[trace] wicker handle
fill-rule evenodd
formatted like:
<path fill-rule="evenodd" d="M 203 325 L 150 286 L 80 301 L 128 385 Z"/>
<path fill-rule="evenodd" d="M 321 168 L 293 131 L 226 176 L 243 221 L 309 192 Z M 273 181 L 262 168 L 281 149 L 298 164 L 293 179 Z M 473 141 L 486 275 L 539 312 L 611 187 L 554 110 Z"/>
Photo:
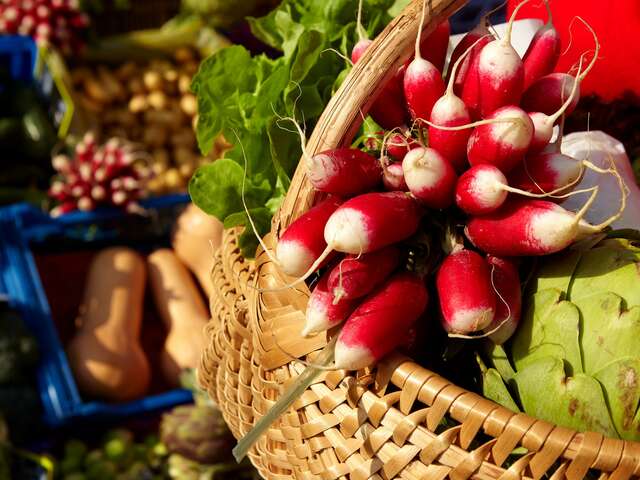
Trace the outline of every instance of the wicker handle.
<path fill-rule="evenodd" d="M 385 28 L 363 55 L 328 104 L 320 118 L 307 144 L 307 149 L 310 154 L 349 143 L 357 131 L 362 121 L 363 112 L 367 112 L 377 92 L 381 89 L 394 73 L 410 56 L 413 51 L 422 12 L 423 0 L 416 0 L 412 0 L 402 13 Z M 306 178 L 303 162 L 299 162 L 287 194 L 279 212 L 273 219 L 272 230 L 278 239 L 280 229 L 285 228 L 295 219 L 310 208 L 314 201 L 315 193 Z M 468 0 L 424 0 L 428 2 L 423 27 L 423 35 L 429 34 L 438 25 L 464 4 Z"/>

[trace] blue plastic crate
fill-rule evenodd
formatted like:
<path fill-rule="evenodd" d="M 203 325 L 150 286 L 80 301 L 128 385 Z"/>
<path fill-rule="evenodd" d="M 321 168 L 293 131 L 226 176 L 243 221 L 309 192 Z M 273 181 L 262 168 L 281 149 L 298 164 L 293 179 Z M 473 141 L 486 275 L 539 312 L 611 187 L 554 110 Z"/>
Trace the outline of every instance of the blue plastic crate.
<path fill-rule="evenodd" d="M 40 349 L 40 359 L 37 375 L 38 386 L 44 410 L 44 421 L 51 426 L 59 426 L 78 420 L 112 421 L 129 416 L 167 409 L 175 405 L 192 401 L 192 395 L 188 390 L 176 389 L 129 402 L 113 404 L 96 401 L 84 401 L 79 393 L 55 327 L 50 308 L 36 265 L 32 249 L 35 244 L 40 249 L 45 247 L 44 242 L 53 237 L 62 238 L 87 246 L 94 242 L 101 244 L 117 241 L 121 244 L 121 238 L 116 229 L 117 225 L 130 221 L 144 222 L 154 236 L 167 235 L 170 224 L 169 220 L 188 200 L 188 195 L 172 195 L 143 202 L 143 206 L 151 212 L 151 217 L 147 219 L 121 213 L 116 210 L 106 209 L 90 213 L 79 212 L 65 215 L 55 219 L 27 204 L 19 204 L 0 209 L 0 295 L 7 295 L 11 306 L 21 314 L 26 324 L 37 338 Z M 164 214 L 166 221 L 161 221 Z"/>
<path fill-rule="evenodd" d="M 37 57 L 37 47 L 35 42 L 30 36 L 12 35 L 0 35 L 0 65 L 8 71 L 12 79 L 29 83 L 33 80 L 34 71 Z"/>

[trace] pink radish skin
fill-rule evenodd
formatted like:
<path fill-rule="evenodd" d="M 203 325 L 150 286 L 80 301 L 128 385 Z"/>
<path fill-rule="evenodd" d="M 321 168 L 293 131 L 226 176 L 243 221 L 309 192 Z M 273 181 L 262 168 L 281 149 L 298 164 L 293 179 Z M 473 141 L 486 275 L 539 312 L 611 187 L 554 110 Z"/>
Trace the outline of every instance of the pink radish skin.
<path fill-rule="evenodd" d="M 306 272 L 314 262 L 323 252 L 327 245 L 323 238 L 323 233 L 328 219 L 338 208 L 342 202 L 339 198 L 328 198 L 312 208 L 296 220 L 287 228 L 278 241 L 276 249 L 276 260 L 285 274 L 293 276 L 299 276 Z"/>
<path fill-rule="evenodd" d="M 524 71 L 524 79 L 523 86 L 526 91 L 536 80 L 552 72 L 556 65 L 561 52 L 560 47 L 560 38 L 558 32 L 550 21 L 537 30 L 529 46 L 522 59 Z"/>
<path fill-rule="evenodd" d="M 498 329 L 488 337 L 496 344 L 503 344 L 513 335 L 519 323 L 521 316 L 521 309 L 522 297 L 520 281 L 518 270 L 515 264 L 512 260 L 489 255 L 486 260 L 489 266 L 493 285 L 498 293 L 496 303 L 496 311 L 493 322 L 484 330 L 488 332 L 498 327 Z"/>
<path fill-rule="evenodd" d="M 466 171 L 459 179 L 456 186 L 456 203 L 461 210 L 470 215 L 483 215 L 494 211 L 502 205 L 507 197 L 508 193 L 504 186 L 508 185 L 506 177 L 502 173 L 497 167 L 490 165 L 477 165 Z"/>
<path fill-rule="evenodd" d="M 436 29 L 430 34 L 421 40 L 420 45 L 420 51 L 421 57 L 428 61 L 437 68 L 439 72 L 443 72 L 449 42 L 450 32 L 450 25 L 448 19 L 436 26 Z"/>
<path fill-rule="evenodd" d="M 456 95 L 462 96 L 463 88 L 467 74 L 472 64 L 477 57 L 484 46 L 492 40 L 486 25 L 482 22 L 466 34 L 456 46 L 452 53 L 448 75 L 452 77 L 452 67 L 465 51 L 477 42 L 478 42 L 472 50 L 461 63 L 458 69 L 455 73 L 453 81 L 454 83 L 453 88 Z"/>
<path fill-rule="evenodd" d="M 426 309 L 428 301 L 428 294 L 423 280 L 414 274 L 403 272 L 393 276 L 366 297 L 345 323 L 339 335 L 335 348 L 335 369 L 358 370 L 371 365 L 399 346 L 405 338 L 404 334 L 416 322 Z"/>
<path fill-rule="evenodd" d="M 401 162 L 406 154 L 411 150 L 421 146 L 419 142 L 412 138 L 399 133 L 395 133 L 390 135 L 385 145 L 387 153 L 395 160 Z"/>
<path fill-rule="evenodd" d="M 472 166 L 483 164 L 491 164 L 499 168 L 503 173 L 507 173 L 522 162 L 532 140 L 534 128 L 530 117 L 521 108 L 514 106 L 507 106 L 499 109 L 489 116 L 487 120 L 504 119 L 513 119 L 517 121 L 504 121 L 477 126 L 469 138 L 467 149 L 467 155 L 469 162 Z"/>
<path fill-rule="evenodd" d="M 566 155 L 559 153 L 551 152 L 553 153 L 542 153 L 531 157 L 527 157 L 522 165 L 519 166 L 509 174 L 509 184 L 513 187 L 537 194 L 555 191 L 576 183 L 581 175 L 583 170 L 582 162 Z"/>
<path fill-rule="evenodd" d="M 579 232 L 579 220 L 577 215 L 549 201 L 515 198 L 507 200 L 503 206 L 498 211 L 482 216 L 470 218 L 467 225 L 465 232 L 470 241 L 479 249 L 489 254 L 499 256 L 534 256 L 551 254 L 562 250 L 570 245 L 576 238 Z"/>
<path fill-rule="evenodd" d="M 335 298 L 352 300 L 366 295 L 384 281 L 399 264 L 400 260 L 400 250 L 393 245 L 379 250 L 359 256 L 352 255 L 346 257 L 333 267 L 328 276 L 327 289 L 333 294 Z"/>
<path fill-rule="evenodd" d="M 441 97 L 444 92 L 445 86 L 440 72 L 433 64 L 422 58 L 415 58 L 409 65 L 406 70 L 403 81 L 405 97 L 412 119 L 429 119 L 431 115 L 431 111 L 436 101 Z"/>
<path fill-rule="evenodd" d="M 334 295 L 332 291 L 328 286 L 328 280 L 331 272 L 326 272 L 320 279 L 312 292 L 306 307 L 305 320 L 305 325 L 301 333 L 305 337 L 318 332 L 325 331 L 345 321 L 357 306 L 356 301 L 343 298 L 334 304 Z"/>
<path fill-rule="evenodd" d="M 479 254 L 470 250 L 463 249 L 450 254 L 442 263 L 436 275 L 436 284 L 442 317 L 443 326 L 448 333 L 461 334 L 469 334 L 486 328 L 493 320 L 496 310 L 496 296 L 491 283 L 490 270 L 484 258 Z"/>
<path fill-rule="evenodd" d="M 406 239 L 416 232 L 422 215 L 422 210 L 415 199 L 403 192 L 379 192 L 360 195 L 347 201 L 331 214 L 324 229 L 324 237 L 326 244 L 334 250 L 345 253 L 360 254 L 371 252 Z"/>
<path fill-rule="evenodd" d="M 314 188 L 319 191 L 344 196 L 350 196 L 365 192 L 374 188 L 381 182 L 382 170 L 378 161 L 375 157 L 357 149 L 345 148 L 338 148 L 316 154 L 306 161 L 307 175 Z"/>
<path fill-rule="evenodd" d="M 399 163 L 391 163 L 385 166 L 383 170 L 383 183 L 387 191 L 400 191 L 405 192 L 409 190 L 404 178 L 402 163 L 398 162 Z"/>
<path fill-rule="evenodd" d="M 522 94 L 521 105 L 524 110 L 532 112 L 541 112 L 547 115 L 552 115 L 561 108 L 565 100 L 570 97 L 576 79 L 572 76 L 565 73 L 552 73 L 538 79 Z M 580 96 L 580 88 L 578 84 L 577 91 L 572 101 L 565 110 L 565 115 L 570 115 L 575 109 L 578 103 Z"/>
<path fill-rule="evenodd" d="M 433 148 L 422 147 L 411 151 L 405 156 L 402 165 L 405 181 L 411 193 L 427 207 L 435 209 L 445 209 L 454 202 L 454 194 L 457 177 L 455 171 L 449 162 Z"/>
<path fill-rule="evenodd" d="M 510 18 L 506 33 L 502 39 L 493 40 L 484 46 L 477 57 L 477 62 L 472 63 L 468 75 L 470 82 L 478 82 L 467 92 L 463 92 L 463 101 L 471 100 L 467 105 L 473 118 L 485 118 L 501 107 L 509 105 L 518 105 L 523 91 L 524 70 L 522 60 L 511 44 L 511 35 L 513 22 L 519 9 L 529 0 L 525 0 L 515 8 Z M 472 98 L 466 98 L 470 93 L 474 93 Z M 471 70 L 475 68 L 476 72 Z"/>
<path fill-rule="evenodd" d="M 428 131 L 430 146 L 442 154 L 453 166 L 459 173 L 467 167 L 467 144 L 471 133 L 471 129 L 449 130 L 437 127 L 456 127 L 469 124 L 471 120 L 470 114 L 463 100 L 454 94 L 454 80 L 461 65 L 469 56 L 482 40 L 478 39 L 466 48 L 452 66 L 448 85 L 445 94 L 437 100 L 432 109 Z"/>
<path fill-rule="evenodd" d="M 368 47 L 373 43 L 372 40 L 366 39 L 360 39 L 355 45 L 352 50 L 351 57 L 352 63 L 356 64 L 362 56 Z"/>

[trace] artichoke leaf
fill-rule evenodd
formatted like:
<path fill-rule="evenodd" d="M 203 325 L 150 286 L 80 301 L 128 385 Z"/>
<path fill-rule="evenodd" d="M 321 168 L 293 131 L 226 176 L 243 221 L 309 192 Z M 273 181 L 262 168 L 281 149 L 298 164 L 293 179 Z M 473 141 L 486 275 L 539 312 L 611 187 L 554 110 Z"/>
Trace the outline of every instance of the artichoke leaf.
<path fill-rule="evenodd" d="M 498 371 L 492 367 L 482 372 L 482 388 L 483 396 L 497 403 L 514 412 L 520 412 L 520 409 L 517 405 Z"/>
<path fill-rule="evenodd" d="M 528 414 L 540 419 L 563 426 L 581 431 L 590 431 L 599 432 L 609 437 L 619 437 L 611 419 L 600 383 L 590 376 L 580 373 L 570 377 L 566 375 L 562 358 L 544 357 L 530 363 L 516 373 L 515 380 L 521 402 L 524 409 Z"/>
<path fill-rule="evenodd" d="M 548 289 L 557 289 L 563 292 L 567 292 L 571 283 L 573 274 L 584 252 L 579 250 L 565 250 L 557 254 L 549 256 L 546 260 L 538 269 L 535 276 L 531 282 L 531 293 L 538 292 Z"/>
<path fill-rule="evenodd" d="M 636 441 L 640 440 L 640 415 L 638 411 L 638 404 L 640 400 L 640 358 L 627 358 L 613 362 L 593 375 L 602 385 L 611 414 L 612 419 L 620 437 L 626 440 Z"/>
<path fill-rule="evenodd" d="M 591 250 L 583 256 L 574 272 L 573 279 L 567 294 L 567 299 L 574 303 L 583 298 L 602 292 L 612 292 L 624 298 L 629 306 L 640 305 L 640 289 L 629 287 L 640 283 L 640 249 L 634 246 L 632 242 L 625 239 L 609 239 L 604 241 L 597 247 Z"/>
<path fill-rule="evenodd" d="M 533 297 L 512 344 L 512 357 L 517 371 L 521 370 L 527 365 L 541 358 L 552 357 L 565 360 L 570 368 L 570 374 L 580 373 L 583 371 L 581 354 L 579 343 L 580 327 L 580 314 L 578 308 L 570 302 L 562 300 L 563 293 L 555 288 L 537 292 Z"/>
<path fill-rule="evenodd" d="M 589 374 L 593 374 L 607 365 L 621 358 L 639 355 L 638 348 L 640 336 L 640 306 L 635 306 L 626 312 L 623 308 L 623 299 L 614 293 L 604 292 L 583 298 L 579 301 L 573 302 L 582 314 L 582 334 L 581 338 L 582 356 L 584 360 L 584 371 Z"/>

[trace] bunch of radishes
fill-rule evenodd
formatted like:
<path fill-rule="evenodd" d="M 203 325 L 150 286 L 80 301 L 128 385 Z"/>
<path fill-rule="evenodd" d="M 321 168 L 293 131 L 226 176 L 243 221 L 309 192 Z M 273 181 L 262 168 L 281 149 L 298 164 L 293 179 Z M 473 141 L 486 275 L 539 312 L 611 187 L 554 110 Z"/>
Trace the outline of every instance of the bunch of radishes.
<path fill-rule="evenodd" d="M 516 7 L 504 38 L 494 38 L 483 24 L 467 34 L 452 54 L 446 86 L 442 73 L 450 30 L 446 21 L 423 41 L 418 33 L 414 58 L 402 66 L 376 99 L 368 113 L 387 130 L 382 136 L 380 158 L 355 148 L 339 148 L 304 157 L 307 176 L 313 187 L 327 197 L 290 225 L 278 241 L 274 260 L 285 274 L 298 278 L 287 286 L 294 286 L 321 268 L 321 274 L 308 302 L 303 336 L 323 331 L 346 321 L 339 334 L 335 349 L 335 368 L 359 369 L 371 364 L 402 343 L 406 333 L 427 308 L 427 280 L 403 268 L 403 243 L 417 233 L 431 212 L 448 209 L 447 214 L 465 224 L 464 231 L 472 246 L 458 239 L 451 243 L 434 277 L 443 326 L 451 335 L 490 334 L 495 342 L 502 343 L 514 332 L 520 317 L 521 295 L 517 264 L 512 257 L 546 255 L 562 250 L 584 235 L 601 231 L 619 215 L 600 225 L 590 225 L 582 219 L 598 192 L 593 188 L 588 202 L 578 213 L 569 212 L 554 202 L 570 193 L 589 163 L 560 154 L 559 142 L 550 143 L 555 123 L 576 107 L 580 84 L 598 54 L 597 38 L 590 66 L 580 64 L 577 75 L 552 73 L 560 53 L 558 34 L 550 21 L 537 32 L 522 60 L 509 42 Z M 371 42 L 365 39 L 357 43 L 351 54 L 356 63 Z"/>
<path fill-rule="evenodd" d="M 49 196 L 60 204 L 50 211 L 54 217 L 76 210 L 90 211 L 99 206 L 116 206 L 132 213 L 138 213 L 142 210 L 138 202 L 146 193 L 145 185 L 149 176 L 148 170 L 134 166 L 136 155 L 132 144 L 120 138 L 110 138 L 105 144 L 99 145 L 94 134 L 88 132 L 75 146 L 73 158 L 62 153 L 53 157 L 52 164 L 57 173 L 53 179 L 49 191 Z"/>
<path fill-rule="evenodd" d="M 58 48 L 65 54 L 69 54 L 79 51 L 84 45 L 85 34 L 89 25 L 89 17 L 80 11 L 80 5 L 78 0 L 2 0 L 0 4 L 0 33 L 16 34 L 31 36 L 40 44 L 52 44 Z"/>

